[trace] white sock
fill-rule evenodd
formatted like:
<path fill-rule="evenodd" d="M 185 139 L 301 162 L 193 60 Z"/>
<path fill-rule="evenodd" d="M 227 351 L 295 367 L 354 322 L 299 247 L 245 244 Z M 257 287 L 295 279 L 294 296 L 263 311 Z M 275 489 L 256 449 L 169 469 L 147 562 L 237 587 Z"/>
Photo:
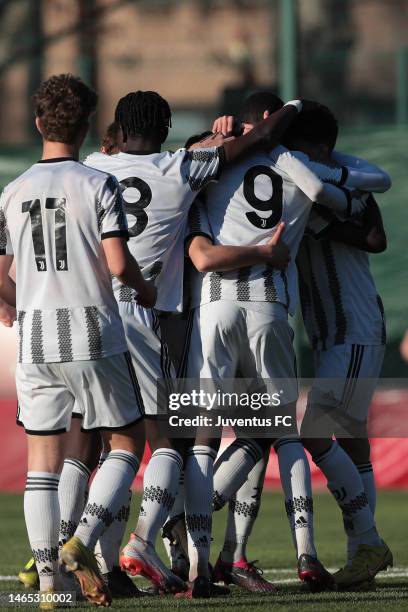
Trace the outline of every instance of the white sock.
<path fill-rule="evenodd" d="M 95 476 L 90 488 L 88 501 L 75 534 L 87 547 L 93 550 L 100 535 L 113 523 L 114 517 L 118 512 L 125 494 L 130 488 L 139 467 L 139 460 L 133 453 L 123 450 L 115 450 L 110 452 Z"/>
<path fill-rule="evenodd" d="M 208 567 L 212 526 L 213 469 L 216 451 L 207 446 L 196 445 L 188 450 L 185 466 L 185 499 L 186 521 L 190 567 L 189 581 L 193 581 L 198 576 L 209 576 Z"/>
<path fill-rule="evenodd" d="M 223 549 L 221 552 L 221 559 L 227 563 L 238 562 L 246 558 L 246 545 L 257 517 L 261 503 L 261 498 L 267 463 L 267 457 L 263 456 L 256 464 L 249 474 L 247 479 L 237 492 L 234 498 L 230 500 L 229 504 L 226 530 Z"/>
<path fill-rule="evenodd" d="M 361 543 L 373 545 L 380 543 L 375 527 L 373 515 L 369 506 L 362 479 L 354 463 L 343 449 L 339 446 L 337 442 L 333 441 L 329 449 L 314 462 L 321 469 L 328 481 L 327 485 L 337 502 L 343 514 L 343 522 L 348 541 L 347 546 L 348 562 L 352 559 Z"/>
<path fill-rule="evenodd" d="M 86 465 L 78 460 L 69 458 L 64 461 L 63 468 L 59 482 L 58 493 L 60 512 L 59 545 L 60 547 L 69 539 L 73 536 L 78 525 L 86 503 L 88 482 L 90 475 L 90 471 Z"/>
<path fill-rule="evenodd" d="M 263 456 L 263 451 L 259 444 L 253 440 L 249 439 L 236 439 L 222 454 L 217 460 L 214 467 L 214 487 L 213 504 L 214 510 L 218 510 L 222 508 L 226 502 L 232 499 L 238 489 L 243 485 L 247 478 L 249 473 L 255 465 Z"/>
<path fill-rule="evenodd" d="M 303 446 L 299 440 L 291 439 L 277 441 L 275 446 L 278 456 L 281 482 L 285 497 L 285 505 L 294 543 L 297 551 L 297 557 L 305 553 L 317 558 L 314 542 L 313 525 L 313 505 L 310 469 Z"/>
<path fill-rule="evenodd" d="M 24 499 L 24 509 L 25 519 L 30 545 L 39 575 L 41 592 L 51 589 L 59 590 L 61 586 L 58 568 L 58 533 L 60 518 L 58 495 L 59 474 L 44 472 L 28 471 Z"/>
<path fill-rule="evenodd" d="M 176 497 L 179 484 L 181 470 L 183 466 L 183 460 L 181 455 L 175 450 L 167 448 L 162 448 L 157 450 L 153 453 L 144 473 L 144 488 L 140 512 L 135 532 L 140 537 L 144 540 L 155 544 L 157 535 L 160 529 L 165 523 L 173 505 Z"/>
<path fill-rule="evenodd" d="M 119 509 L 114 518 L 113 522 L 100 537 L 97 542 L 95 548 L 95 552 L 100 568 L 102 574 L 106 574 L 112 571 L 114 566 L 119 566 L 119 558 L 120 550 L 127 524 L 129 518 L 132 495 L 132 490 L 124 492 Z"/>
<path fill-rule="evenodd" d="M 367 497 L 369 506 L 374 517 L 375 514 L 376 504 L 376 490 L 375 479 L 373 469 L 371 462 L 367 462 L 369 463 L 358 465 L 356 466 L 364 485 L 364 489 Z"/>

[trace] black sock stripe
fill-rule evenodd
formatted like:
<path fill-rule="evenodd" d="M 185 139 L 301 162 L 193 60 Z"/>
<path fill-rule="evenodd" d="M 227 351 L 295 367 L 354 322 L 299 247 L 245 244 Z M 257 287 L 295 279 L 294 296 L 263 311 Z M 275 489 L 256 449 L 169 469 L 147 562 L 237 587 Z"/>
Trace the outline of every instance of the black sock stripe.
<path fill-rule="evenodd" d="M 124 462 L 129 464 L 131 466 L 135 473 L 137 473 L 139 465 L 131 461 L 127 458 L 122 458 L 124 457 L 118 458 L 120 457 L 116 458 Z"/>
<path fill-rule="evenodd" d="M 250 439 L 246 439 L 242 440 L 243 439 L 237 439 L 231 444 L 237 447 L 245 447 L 245 448 L 249 447 L 254 450 L 257 454 L 262 454 L 262 450 L 260 446 L 257 443 Z"/>
<path fill-rule="evenodd" d="M 247 440 L 245 441 L 239 440 L 235 440 L 232 444 L 235 448 L 243 450 L 250 455 L 254 462 L 254 464 L 258 462 L 258 460 L 262 457 L 263 453 L 261 449 L 256 445 Z"/>
<path fill-rule="evenodd" d="M 137 472 L 137 470 L 139 466 L 139 462 L 137 459 L 127 455 L 119 453 L 115 453 L 112 455 L 110 454 L 105 461 L 106 462 L 110 460 L 115 459 L 125 461 L 129 463 L 133 468 L 134 466 Z"/>
<path fill-rule="evenodd" d="M 91 472 L 91 471 L 85 464 L 78 460 L 69 458 L 64 460 L 64 464 L 68 464 L 72 465 L 76 467 L 86 475 L 89 477 Z"/>
<path fill-rule="evenodd" d="M 26 486 L 25 489 L 26 492 L 43 491 L 54 491 L 58 492 L 58 487 L 47 487 L 39 485 L 40 486 L 34 487 L 32 487 Z"/>
<path fill-rule="evenodd" d="M 293 439 L 287 439 L 283 438 L 285 439 L 279 439 L 273 444 L 275 451 L 276 451 L 283 446 L 289 444 L 301 444 L 301 442 L 299 438 Z"/>
<path fill-rule="evenodd" d="M 181 456 L 177 454 L 178 455 L 161 450 L 156 450 L 158 451 L 154 451 L 151 458 L 156 457 L 168 457 L 172 459 L 182 466 L 183 462 L 183 460 Z"/>

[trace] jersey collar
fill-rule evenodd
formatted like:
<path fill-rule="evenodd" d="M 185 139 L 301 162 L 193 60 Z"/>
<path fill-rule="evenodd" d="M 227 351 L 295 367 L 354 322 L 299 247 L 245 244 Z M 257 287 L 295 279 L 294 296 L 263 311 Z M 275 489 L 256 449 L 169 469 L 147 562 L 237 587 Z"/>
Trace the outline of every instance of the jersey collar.
<path fill-rule="evenodd" d="M 52 163 L 63 162 L 67 161 L 78 162 L 78 160 L 74 158 L 70 157 L 58 157 L 54 158 L 51 158 L 43 160 L 40 160 L 36 163 Z"/>

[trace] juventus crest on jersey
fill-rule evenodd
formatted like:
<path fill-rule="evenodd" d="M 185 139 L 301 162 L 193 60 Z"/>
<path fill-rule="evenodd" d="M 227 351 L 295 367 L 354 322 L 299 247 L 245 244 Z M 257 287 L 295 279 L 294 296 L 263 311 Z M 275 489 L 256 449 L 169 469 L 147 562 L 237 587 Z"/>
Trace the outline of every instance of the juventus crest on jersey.
<path fill-rule="evenodd" d="M 115 178 L 69 159 L 61 158 L 37 163 L 5 188 L 0 200 L 0 253 L 14 254 L 16 265 L 19 348 L 19 362 L 26 363 L 62 362 L 96 359 L 126 351 L 127 347 L 122 324 L 112 290 L 110 275 L 100 241 L 111 236 L 129 236 L 119 187 Z"/>
<path fill-rule="evenodd" d="M 230 272 L 214 272 L 196 275 L 193 290 L 192 307 L 222 299 L 240 301 L 262 301 L 282 303 L 293 315 L 297 300 L 297 276 L 295 259 L 299 244 L 305 229 L 312 202 L 309 198 L 313 181 L 319 179 L 299 160 L 283 147 L 278 147 L 270 153 L 262 152 L 252 155 L 224 172 L 220 181 L 205 190 L 205 206 L 198 204 L 191 210 L 189 234 L 207 234 L 215 244 L 228 245 L 255 245 L 264 243 L 272 237 L 273 230 L 280 221 L 285 222 L 284 240 L 290 249 L 291 261 L 286 271 L 278 271 L 267 265 L 257 265 Z M 338 184 L 342 179 L 342 168 L 326 168 L 325 180 Z"/>
<path fill-rule="evenodd" d="M 224 161 L 223 148 L 213 148 L 191 151 L 180 149 L 174 153 L 168 152 L 148 154 L 135 154 L 121 153 L 110 156 L 99 153 L 92 154 L 85 160 L 85 164 L 113 174 L 118 180 L 123 193 L 130 234 L 129 249 L 140 265 L 145 279 L 154 281 L 158 290 L 157 309 L 169 311 L 180 310 L 182 306 L 183 273 L 184 265 L 184 243 L 189 209 L 198 192 L 211 181 L 218 179 Z M 132 301 L 135 293 L 114 279 L 114 290 L 118 301 Z"/>

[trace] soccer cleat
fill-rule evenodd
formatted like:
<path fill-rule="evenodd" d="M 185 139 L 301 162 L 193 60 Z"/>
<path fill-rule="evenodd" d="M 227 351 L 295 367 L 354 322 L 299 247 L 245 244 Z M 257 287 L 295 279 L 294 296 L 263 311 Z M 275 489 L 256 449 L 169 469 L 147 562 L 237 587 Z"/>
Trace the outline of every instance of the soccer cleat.
<path fill-rule="evenodd" d="M 185 598 L 189 599 L 204 598 L 210 598 L 225 597 L 230 595 L 230 589 L 228 588 L 217 585 L 212 582 L 209 577 L 199 576 L 191 583 L 187 583 L 187 591 L 176 595 L 177 598 Z"/>
<path fill-rule="evenodd" d="M 122 551 L 120 558 L 120 566 L 123 571 L 126 571 L 133 576 L 139 574 L 148 579 L 157 587 L 161 593 L 168 593 L 175 594 L 186 590 L 186 583 L 174 574 L 166 567 L 157 554 L 153 545 L 132 533 L 129 541 Z"/>
<path fill-rule="evenodd" d="M 225 585 L 233 584 L 245 589 L 250 592 L 259 593 L 274 593 L 278 590 L 275 585 L 270 582 L 263 577 L 263 571 L 255 566 L 256 561 L 252 562 L 248 562 L 245 558 L 237 562 L 229 563 L 222 561 L 219 555 L 213 573 L 214 582 L 224 582 Z"/>
<path fill-rule="evenodd" d="M 27 588 L 31 588 L 37 590 L 39 590 L 40 585 L 39 581 L 39 577 L 36 565 L 34 558 L 31 558 L 20 572 L 19 571 L 18 577 L 19 581 Z"/>
<path fill-rule="evenodd" d="M 67 570 L 74 573 L 80 584 L 83 595 L 90 601 L 96 605 L 106 607 L 110 606 L 112 600 L 110 592 L 101 575 L 94 554 L 83 544 L 79 538 L 74 536 L 64 544 L 59 553 L 60 561 Z"/>
<path fill-rule="evenodd" d="M 114 566 L 111 572 L 103 574 L 103 578 L 109 589 L 113 597 L 128 598 L 145 596 L 148 594 L 136 588 L 137 587 L 131 579 L 125 572 L 121 570 L 119 566 Z"/>
<path fill-rule="evenodd" d="M 51 595 L 55 593 L 55 589 L 51 588 L 46 591 L 40 591 L 40 598 L 39 609 L 44 610 L 50 610 L 65 607 L 65 605 L 56 601 L 53 601 L 51 596 L 50 601 L 47 601 L 47 595 Z"/>
<path fill-rule="evenodd" d="M 324 567 L 318 559 L 310 555 L 302 554 L 298 560 L 298 575 L 300 580 L 308 584 L 311 590 L 315 592 L 317 591 L 334 588 L 334 578 Z"/>
<path fill-rule="evenodd" d="M 385 542 L 378 546 L 373 546 L 362 544 L 359 547 L 350 565 L 346 566 L 334 574 L 335 583 L 338 589 L 347 589 L 363 583 L 369 582 L 373 580 L 378 572 L 382 571 L 393 565 L 393 557 L 391 552 Z"/>
<path fill-rule="evenodd" d="M 189 567 L 189 562 L 187 548 L 187 538 L 184 514 L 180 514 L 167 522 L 163 527 L 162 534 L 163 543 L 171 565 L 171 571 L 185 581 L 188 581 Z"/>

